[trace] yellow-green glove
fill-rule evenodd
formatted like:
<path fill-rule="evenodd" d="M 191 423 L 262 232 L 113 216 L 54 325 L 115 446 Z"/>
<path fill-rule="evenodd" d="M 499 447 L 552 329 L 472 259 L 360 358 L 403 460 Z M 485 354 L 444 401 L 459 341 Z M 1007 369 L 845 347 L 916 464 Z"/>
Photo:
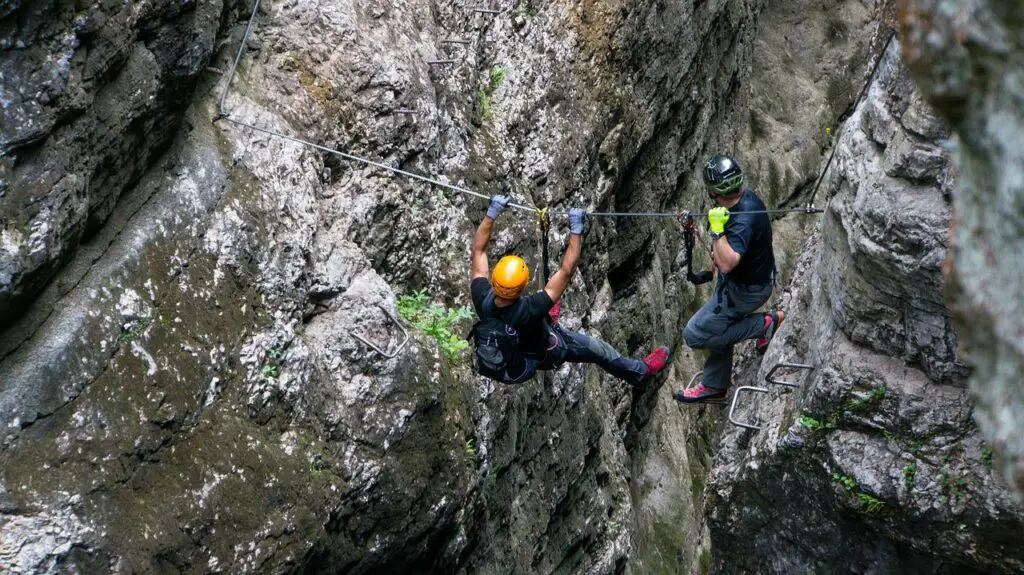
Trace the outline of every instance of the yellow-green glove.
<path fill-rule="evenodd" d="M 724 233 L 725 226 L 730 217 L 730 213 L 728 209 L 724 207 L 717 207 L 710 210 L 708 214 L 708 219 L 711 233 L 718 234 Z"/>

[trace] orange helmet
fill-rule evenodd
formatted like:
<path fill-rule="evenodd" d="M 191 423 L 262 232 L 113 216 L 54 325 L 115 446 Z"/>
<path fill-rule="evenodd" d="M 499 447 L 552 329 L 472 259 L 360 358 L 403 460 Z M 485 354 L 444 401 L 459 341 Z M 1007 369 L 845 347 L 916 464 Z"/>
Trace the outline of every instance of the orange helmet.
<path fill-rule="evenodd" d="M 498 262 L 491 275 L 491 285 L 497 295 L 505 299 L 515 299 L 521 296 L 526 289 L 529 279 L 529 270 L 524 260 L 520 256 L 506 255 Z"/>

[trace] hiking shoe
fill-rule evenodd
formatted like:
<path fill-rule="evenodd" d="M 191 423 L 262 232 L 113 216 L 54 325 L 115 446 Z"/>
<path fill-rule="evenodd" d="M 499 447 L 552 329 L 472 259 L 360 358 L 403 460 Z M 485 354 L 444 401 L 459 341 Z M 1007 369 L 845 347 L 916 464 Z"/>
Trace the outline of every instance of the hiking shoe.
<path fill-rule="evenodd" d="M 651 377 L 657 374 L 666 367 L 670 355 L 668 347 L 660 346 L 653 352 L 645 357 L 642 361 L 647 367 L 647 377 Z"/>
<path fill-rule="evenodd" d="M 693 403 L 706 401 L 724 399 L 728 390 L 706 387 L 702 383 L 686 390 L 677 392 L 673 395 L 674 399 L 683 403 Z"/>
<path fill-rule="evenodd" d="M 764 314 L 764 320 L 765 324 L 762 332 L 762 336 L 756 340 L 756 351 L 760 354 L 764 354 L 775 332 L 784 320 L 784 312 L 780 310 L 778 311 Z"/>
<path fill-rule="evenodd" d="M 557 325 L 559 320 L 560 314 L 560 306 L 561 300 L 559 299 L 549 311 L 548 314 L 551 321 L 551 325 Z"/>

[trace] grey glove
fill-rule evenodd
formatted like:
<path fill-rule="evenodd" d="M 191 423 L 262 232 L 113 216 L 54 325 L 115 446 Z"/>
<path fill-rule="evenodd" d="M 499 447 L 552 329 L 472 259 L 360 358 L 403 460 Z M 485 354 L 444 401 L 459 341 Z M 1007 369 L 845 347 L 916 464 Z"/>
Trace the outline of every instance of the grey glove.
<path fill-rule="evenodd" d="M 585 224 L 585 213 L 583 209 L 577 208 L 569 209 L 568 215 L 570 232 L 577 235 L 583 235 Z"/>
<path fill-rule="evenodd" d="M 491 198 L 491 202 L 487 212 L 487 216 L 494 220 L 496 220 L 509 204 L 510 200 L 509 196 L 497 195 Z"/>

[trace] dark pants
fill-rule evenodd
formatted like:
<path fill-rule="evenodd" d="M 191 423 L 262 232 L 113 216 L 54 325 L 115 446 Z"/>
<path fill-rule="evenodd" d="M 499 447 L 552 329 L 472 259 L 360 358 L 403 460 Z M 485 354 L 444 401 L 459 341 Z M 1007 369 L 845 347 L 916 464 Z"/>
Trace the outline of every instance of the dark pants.
<path fill-rule="evenodd" d="M 706 387 L 726 390 L 731 383 L 733 345 L 744 340 L 761 337 L 764 326 L 764 313 L 753 313 L 768 300 L 772 292 L 772 283 L 761 285 L 742 285 L 727 281 L 720 277 L 713 297 L 688 321 L 684 334 L 687 345 L 693 349 L 706 349 L 710 352 L 704 366 L 703 383 Z"/>
<path fill-rule="evenodd" d="M 608 343 L 579 332 L 568 331 L 557 326 L 549 327 L 551 340 L 548 355 L 538 368 L 543 370 L 556 369 L 564 362 L 579 363 L 594 363 L 610 374 L 633 384 L 639 384 L 647 374 L 647 367 L 644 362 L 623 356 Z"/>

